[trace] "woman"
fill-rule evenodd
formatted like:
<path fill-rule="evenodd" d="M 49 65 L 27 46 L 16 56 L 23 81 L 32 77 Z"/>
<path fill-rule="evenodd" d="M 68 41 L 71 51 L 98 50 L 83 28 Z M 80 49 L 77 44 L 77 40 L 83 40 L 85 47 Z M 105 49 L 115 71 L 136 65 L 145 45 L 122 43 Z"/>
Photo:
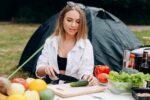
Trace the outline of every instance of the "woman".
<path fill-rule="evenodd" d="M 43 51 L 38 60 L 36 70 L 36 75 L 41 78 L 41 77 L 45 77 L 47 74 L 51 80 L 52 79 L 56 78 L 55 72 L 56 73 L 57 73 L 69 75 L 77 78 L 80 79 L 88 80 L 89 81 L 89 85 L 91 85 L 95 84 L 95 79 L 92 73 L 93 73 L 94 65 L 93 48 L 90 42 L 87 38 L 87 32 L 86 19 L 85 14 L 80 5 L 72 2 L 67 2 L 67 4 L 62 10 L 60 13 L 57 24 L 56 23 L 56 28 L 52 36 L 51 36 L 46 40 Z"/>

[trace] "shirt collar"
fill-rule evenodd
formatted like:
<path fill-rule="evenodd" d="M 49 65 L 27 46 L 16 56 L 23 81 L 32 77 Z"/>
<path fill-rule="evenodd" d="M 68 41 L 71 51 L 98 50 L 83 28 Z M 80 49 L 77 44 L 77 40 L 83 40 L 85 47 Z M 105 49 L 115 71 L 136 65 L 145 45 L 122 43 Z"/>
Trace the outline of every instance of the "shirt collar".
<path fill-rule="evenodd" d="M 78 49 L 84 49 L 86 44 L 85 40 L 86 41 L 85 39 L 79 39 L 76 43 L 73 49 L 71 50 L 74 51 Z M 59 41 L 60 40 L 58 36 L 51 36 L 53 37 L 49 37 L 51 38 L 50 41 L 51 45 L 54 47 L 56 48 L 54 49 L 58 49 Z"/>
<path fill-rule="evenodd" d="M 50 44 L 56 49 L 58 49 L 59 39 L 59 37 L 57 36 L 51 36 L 50 39 L 51 37 L 50 42 Z"/>
<path fill-rule="evenodd" d="M 72 51 L 74 51 L 78 49 L 84 49 L 85 47 L 85 40 L 83 39 L 81 39 L 77 41 L 75 45 L 75 46 Z"/>

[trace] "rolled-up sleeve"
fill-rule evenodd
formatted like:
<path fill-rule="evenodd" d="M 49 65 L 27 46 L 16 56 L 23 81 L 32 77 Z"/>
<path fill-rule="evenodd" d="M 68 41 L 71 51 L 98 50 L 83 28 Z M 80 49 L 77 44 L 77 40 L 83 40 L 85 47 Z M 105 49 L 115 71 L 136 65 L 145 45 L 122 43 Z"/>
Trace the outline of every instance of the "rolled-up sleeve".
<path fill-rule="evenodd" d="M 38 59 L 36 69 L 36 73 L 35 73 L 38 78 L 44 78 L 37 75 L 37 71 L 40 67 L 44 67 L 48 66 L 48 41 L 47 39 L 44 45 L 44 47 L 41 54 Z"/>

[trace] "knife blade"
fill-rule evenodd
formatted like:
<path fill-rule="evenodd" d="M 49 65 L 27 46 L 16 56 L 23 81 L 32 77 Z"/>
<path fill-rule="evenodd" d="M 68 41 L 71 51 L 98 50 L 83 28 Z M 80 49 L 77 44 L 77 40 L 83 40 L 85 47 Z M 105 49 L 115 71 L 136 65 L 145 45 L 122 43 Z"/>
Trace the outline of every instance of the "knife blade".
<path fill-rule="evenodd" d="M 62 80 L 68 83 L 69 82 L 74 82 L 78 81 L 78 79 L 74 77 L 68 75 L 60 74 L 56 74 L 56 76 L 60 79 L 58 80 Z"/>

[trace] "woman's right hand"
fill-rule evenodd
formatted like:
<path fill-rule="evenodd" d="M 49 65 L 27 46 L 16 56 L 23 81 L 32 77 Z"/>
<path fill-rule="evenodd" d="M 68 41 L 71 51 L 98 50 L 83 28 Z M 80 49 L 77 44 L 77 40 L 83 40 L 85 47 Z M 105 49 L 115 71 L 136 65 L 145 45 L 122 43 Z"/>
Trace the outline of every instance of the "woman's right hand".
<path fill-rule="evenodd" d="M 60 74 L 59 73 L 54 67 L 50 66 L 46 67 L 45 66 L 45 71 L 46 75 L 47 75 L 52 79 L 56 79 L 54 80 L 58 79 L 56 75 L 56 74 Z"/>

